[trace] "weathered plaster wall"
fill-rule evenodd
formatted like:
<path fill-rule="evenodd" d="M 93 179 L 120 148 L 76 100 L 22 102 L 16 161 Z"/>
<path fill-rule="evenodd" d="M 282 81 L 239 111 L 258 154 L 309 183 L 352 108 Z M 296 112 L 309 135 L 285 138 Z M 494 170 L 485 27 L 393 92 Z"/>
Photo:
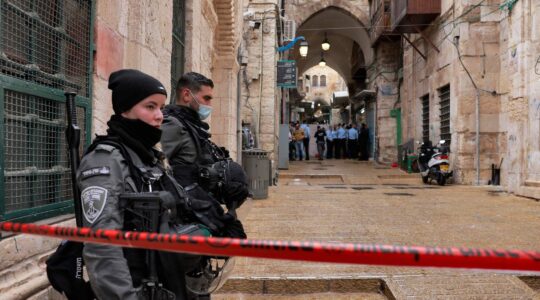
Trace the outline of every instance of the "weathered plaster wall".
<path fill-rule="evenodd" d="M 124 68 L 132 68 L 141 70 L 159 79 L 170 92 L 170 62 L 172 43 L 172 1 L 152 1 L 148 0 L 140 1 L 116 1 L 97 1 L 96 10 L 95 35 L 95 45 L 96 49 L 93 82 L 93 133 L 105 134 L 106 124 L 112 114 L 111 93 L 107 86 L 108 78 L 111 72 Z"/>

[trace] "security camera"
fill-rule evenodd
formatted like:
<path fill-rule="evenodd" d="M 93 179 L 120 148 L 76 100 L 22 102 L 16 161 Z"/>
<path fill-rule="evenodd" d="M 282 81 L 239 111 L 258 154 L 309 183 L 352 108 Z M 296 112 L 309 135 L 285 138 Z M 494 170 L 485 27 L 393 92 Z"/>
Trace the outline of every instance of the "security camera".
<path fill-rule="evenodd" d="M 256 14 L 252 11 L 247 11 L 243 13 L 243 18 L 246 19 L 250 19 Z"/>

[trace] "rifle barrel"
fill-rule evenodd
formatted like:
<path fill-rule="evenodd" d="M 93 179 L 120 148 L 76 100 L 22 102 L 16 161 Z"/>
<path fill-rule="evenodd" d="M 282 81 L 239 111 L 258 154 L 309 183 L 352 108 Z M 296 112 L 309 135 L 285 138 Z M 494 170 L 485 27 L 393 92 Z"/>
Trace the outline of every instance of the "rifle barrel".
<path fill-rule="evenodd" d="M 77 123 L 77 118 L 75 100 L 76 93 L 70 92 L 65 92 L 66 102 L 66 114 L 68 123 L 65 131 L 68 148 L 68 153 L 71 172 L 72 188 L 76 223 L 78 228 L 83 226 L 82 219 L 82 206 L 80 196 L 80 192 L 78 188 L 76 174 L 80 161 L 79 151 L 80 139 L 80 129 Z"/>

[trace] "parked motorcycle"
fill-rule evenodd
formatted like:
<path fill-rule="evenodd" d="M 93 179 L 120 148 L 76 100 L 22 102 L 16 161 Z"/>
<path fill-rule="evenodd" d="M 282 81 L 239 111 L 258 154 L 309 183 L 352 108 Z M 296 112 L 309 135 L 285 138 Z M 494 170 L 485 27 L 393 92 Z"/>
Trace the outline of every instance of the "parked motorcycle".
<path fill-rule="evenodd" d="M 444 186 L 449 178 L 454 174 L 449 168 L 448 151 L 448 147 L 445 146 L 445 140 L 440 141 L 437 147 L 433 147 L 432 143 L 428 140 L 419 147 L 418 167 L 422 178 L 422 181 L 427 184 L 432 180 L 435 180 L 439 185 Z"/>

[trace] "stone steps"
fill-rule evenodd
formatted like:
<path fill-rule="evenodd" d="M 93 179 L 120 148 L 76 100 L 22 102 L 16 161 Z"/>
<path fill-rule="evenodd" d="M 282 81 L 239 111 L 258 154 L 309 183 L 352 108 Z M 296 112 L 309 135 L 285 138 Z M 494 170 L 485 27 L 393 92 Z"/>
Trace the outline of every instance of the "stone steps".
<path fill-rule="evenodd" d="M 217 292 L 212 295 L 212 299 L 226 300 L 247 299 L 365 299 L 373 300 L 386 299 L 402 300 L 409 299 L 495 299 L 540 299 L 540 294 L 533 289 L 540 280 L 536 277 L 528 277 L 524 281 L 515 276 L 509 275 L 490 274 L 482 275 L 477 274 L 473 275 L 422 275 L 392 276 L 384 278 L 308 278 L 232 278 Z M 525 281 L 534 284 L 531 289 Z"/>

